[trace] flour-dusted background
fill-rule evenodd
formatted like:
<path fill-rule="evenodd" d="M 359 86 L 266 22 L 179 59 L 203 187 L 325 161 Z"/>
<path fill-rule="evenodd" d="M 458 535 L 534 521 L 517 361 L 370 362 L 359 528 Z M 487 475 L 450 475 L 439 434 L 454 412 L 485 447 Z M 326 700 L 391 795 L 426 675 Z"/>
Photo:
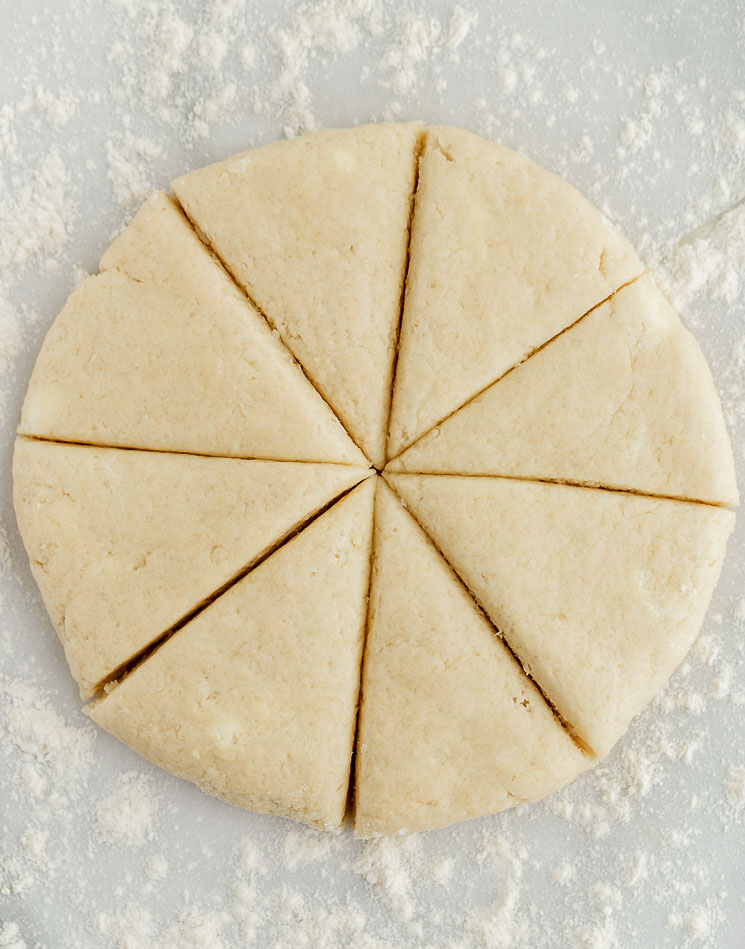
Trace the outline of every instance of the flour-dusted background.
<path fill-rule="evenodd" d="M 13 434 L 30 370 L 44 334 L 68 294 L 150 190 L 180 173 L 241 149 L 317 127 L 393 118 L 460 124 L 521 150 L 579 186 L 633 239 L 710 357 L 723 399 L 745 489 L 745 208 L 745 82 L 745 3 L 658 2 L 383 2 L 379 0 L 212 0 L 201 4 L 164 0 L 49 0 L 43 3 L 0 0 L 0 517 L 0 947 L 162 949 L 427 947 L 433 949 L 745 948 L 745 529 L 740 522 L 709 617 L 691 656 L 661 698 L 642 714 L 606 763 L 548 802 L 419 837 L 363 844 L 233 809 L 152 767 L 87 722 L 25 561 L 12 513 L 10 468 Z"/>

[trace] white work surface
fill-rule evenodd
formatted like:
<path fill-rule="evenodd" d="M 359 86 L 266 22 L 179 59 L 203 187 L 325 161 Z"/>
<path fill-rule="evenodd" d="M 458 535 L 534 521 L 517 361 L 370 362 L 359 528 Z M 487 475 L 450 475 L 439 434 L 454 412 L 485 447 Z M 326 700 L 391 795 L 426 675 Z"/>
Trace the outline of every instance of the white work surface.
<path fill-rule="evenodd" d="M 741 2 L 495 3 L 377 3 L 373 0 L 311 0 L 307 3 L 242 0 L 182 4 L 158 0 L 50 0 L 40 3 L 0 0 L 0 293 L 2 592 L 0 623 L 0 946 L 18 949 L 295 947 L 640 948 L 684 947 L 745 948 L 745 582 L 745 524 L 741 517 L 700 642 L 659 701 L 640 716 L 606 762 L 551 801 L 409 839 L 372 845 L 317 833 L 233 808 L 158 770 L 88 722 L 29 571 L 12 512 L 10 462 L 22 397 L 43 335 L 82 272 L 95 272 L 98 256 L 148 192 L 191 168 L 315 123 L 320 127 L 396 117 L 464 125 L 515 148 L 563 174 L 609 212 L 649 261 L 745 197 L 745 6 Z M 744 487 L 745 231 L 718 227 L 686 273 L 672 267 L 684 316 L 710 359 L 724 402 Z"/>

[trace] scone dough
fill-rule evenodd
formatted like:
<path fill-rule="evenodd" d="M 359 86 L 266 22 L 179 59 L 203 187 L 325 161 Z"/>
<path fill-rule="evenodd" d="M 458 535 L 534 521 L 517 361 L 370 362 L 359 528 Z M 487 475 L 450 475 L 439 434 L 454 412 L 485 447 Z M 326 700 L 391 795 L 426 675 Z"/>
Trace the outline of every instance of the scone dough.
<path fill-rule="evenodd" d="M 734 525 L 734 512 L 705 505 L 562 485 L 479 477 L 388 474 L 389 481 L 482 606 L 525 667 L 579 739 L 596 755 L 605 756 L 631 719 L 657 693 L 687 653 L 700 626 L 719 575 L 727 539 Z"/>
<path fill-rule="evenodd" d="M 619 292 L 417 442 L 388 466 L 389 470 L 509 476 L 580 483 L 734 505 L 738 499 L 733 458 L 716 391 L 702 352 L 648 274 Z"/>
<path fill-rule="evenodd" d="M 373 464 L 383 465 L 394 356 L 404 278 L 419 125 L 380 125 L 319 132 L 291 141 L 278 142 L 198 170 L 173 182 L 173 190 L 186 212 L 259 307 L 269 316 L 285 341 Z"/>
<path fill-rule="evenodd" d="M 16 513 L 34 574 L 49 613 L 61 639 L 70 668 L 84 696 L 89 696 L 112 674 L 334 498 L 367 476 L 367 470 L 344 466 L 253 461 L 166 453 L 101 449 L 18 438 L 14 456 L 14 498 Z"/>
<path fill-rule="evenodd" d="M 294 461 L 301 460 L 364 464 L 364 458 L 285 348 L 203 244 L 171 200 L 161 192 L 148 201 L 122 235 L 106 251 L 100 261 L 101 274 L 87 279 L 76 289 L 48 333 L 34 369 L 24 405 L 20 433 L 54 439 L 117 446 Z"/>
<path fill-rule="evenodd" d="M 531 163 L 526 157 L 456 128 L 430 128 L 422 157 L 412 227 L 411 250 L 390 427 L 389 457 L 393 457 L 525 357 L 644 270 L 628 242 L 570 184 Z"/>
<path fill-rule="evenodd" d="M 568 735 L 423 531 L 379 478 L 375 515 L 375 550 L 356 761 L 355 833 L 360 837 L 426 829 L 501 810 L 522 801 L 539 799 L 571 780 L 590 763 Z"/>
<path fill-rule="evenodd" d="M 348 494 L 200 614 L 104 698 L 88 708 L 92 719 L 155 763 L 230 802 L 262 812 L 288 816 L 325 829 L 339 828 L 344 818 L 355 724 L 368 586 L 374 481 L 365 482 Z"/>
<path fill-rule="evenodd" d="M 31 567 L 93 719 L 154 762 L 234 804 L 336 829 L 353 800 L 358 836 L 424 830 L 548 795 L 605 754 L 682 660 L 700 626 L 719 573 L 738 495 L 731 452 L 715 388 L 703 357 L 625 239 L 574 188 L 515 153 L 456 128 L 421 129 L 417 123 L 320 132 L 235 156 L 174 181 L 176 200 L 156 193 L 100 259 L 101 272 L 77 287 L 47 335 L 29 385 L 14 456 L 14 501 Z"/>

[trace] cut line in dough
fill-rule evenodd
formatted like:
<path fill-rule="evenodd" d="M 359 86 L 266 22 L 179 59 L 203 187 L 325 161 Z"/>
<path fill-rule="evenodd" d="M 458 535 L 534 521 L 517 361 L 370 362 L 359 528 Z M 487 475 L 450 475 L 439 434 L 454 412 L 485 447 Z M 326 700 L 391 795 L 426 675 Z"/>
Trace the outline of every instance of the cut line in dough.
<path fill-rule="evenodd" d="M 426 132 L 417 141 L 415 152 L 414 178 L 411 199 L 410 211 L 407 230 L 406 257 L 403 283 L 401 289 L 398 323 L 396 328 L 394 353 L 392 365 L 385 426 L 385 440 L 386 452 L 384 460 L 387 465 L 388 459 L 387 451 L 390 438 L 390 426 L 397 372 L 400 353 L 401 335 L 404 313 L 406 293 L 409 277 L 409 270 L 411 262 L 411 245 L 413 220 L 416 213 L 416 206 L 421 160 L 425 146 L 426 138 Z M 379 471 L 385 466 L 381 465 L 377 467 Z"/>
<path fill-rule="evenodd" d="M 22 412 L 19 433 L 68 441 L 204 453 L 216 456 L 298 460 L 363 464 L 365 460 L 329 407 L 304 376 L 298 364 L 212 254 L 174 203 L 159 191 L 140 210 L 131 223 L 101 256 L 99 274 L 86 279 L 76 288 L 48 332 L 32 374 Z"/>
<path fill-rule="evenodd" d="M 231 578 L 207 596 L 186 615 L 154 641 L 140 651 L 100 683 L 91 700 L 104 693 L 108 695 L 184 627 L 272 556 L 345 498 L 366 479 L 366 477 L 329 501 L 317 511 L 310 515 L 285 536 L 280 538 L 257 557 L 246 564 Z"/>
<path fill-rule="evenodd" d="M 440 471 L 400 469 L 396 467 L 387 467 L 381 473 L 384 477 L 388 474 L 435 475 L 442 477 L 473 478 L 495 477 L 501 480 L 582 488 L 602 492 L 609 492 L 613 494 L 627 495 L 654 500 L 677 501 L 736 512 L 739 504 L 703 500 L 699 498 L 683 497 L 676 495 L 668 495 L 570 480 L 532 477 L 513 475 L 475 473 L 444 470 Z"/>
<path fill-rule="evenodd" d="M 608 750 L 690 647 L 722 563 L 737 494 L 721 407 L 703 358 L 623 237 L 575 189 L 518 154 L 459 130 L 410 124 L 323 131 L 234 156 L 172 182 L 179 200 L 156 193 L 100 259 L 101 272 L 76 288 L 47 335 L 29 385 L 14 461 L 14 502 L 33 571 L 84 697 L 98 689 L 90 714 L 148 758 L 237 804 L 336 829 L 357 800 L 357 836 L 434 827 L 535 799 L 564 783 Z"/>
<path fill-rule="evenodd" d="M 267 813 L 289 816 L 326 830 L 338 829 L 344 821 L 358 696 L 358 678 L 369 577 L 373 483 L 359 484 L 180 630 L 115 689 L 85 709 L 89 717 L 155 763 L 234 804 Z"/>
<path fill-rule="evenodd" d="M 236 460 L 278 462 L 277 458 L 263 457 L 252 454 L 245 456 L 182 450 L 167 450 L 136 445 L 129 445 L 125 446 L 96 441 L 83 441 L 34 435 L 28 435 L 19 433 L 18 437 L 22 437 L 27 440 L 53 444 L 126 451 L 148 452 L 158 454 L 180 455 L 199 458 L 231 458 Z M 285 463 L 300 465 L 305 464 L 315 465 L 322 464 L 359 469 L 363 468 L 363 463 L 367 461 L 363 456 L 359 462 L 350 461 L 330 462 L 307 459 L 289 460 Z"/>
<path fill-rule="evenodd" d="M 357 757 L 355 836 L 366 837 L 432 828 L 498 811 L 524 801 L 537 799 L 571 781 L 592 762 L 573 743 L 481 611 L 429 539 L 383 481 L 378 478 L 376 527 L 373 556 L 370 626 L 365 651 Z"/>
<path fill-rule="evenodd" d="M 346 817 L 353 819 L 356 798 L 357 748 L 359 732 L 362 688 L 364 673 L 364 664 L 369 630 L 374 554 L 378 501 L 381 480 L 379 476 L 373 475 L 370 480 L 374 486 L 371 515 L 371 522 L 370 565 L 368 579 L 362 646 L 358 674 L 358 699 L 355 718 L 354 736 L 352 746 L 349 784 L 346 808 Z"/>
<path fill-rule="evenodd" d="M 502 642 L 525 678 L 531 682 L 551 712 L 558 726 L 563 729 L 574 744 L 583 754 L 594 757 L 595 753 L 565 718 L 520 657 L 493 619 L 477 594 L 451 562 L 433 533 L 429 530 L 424 521 L 417 516 L 416 510 L 408 506 L 404 496 L 398 488 L 395 476 L 390 477 L 384 472 L 381 479 L 389 490 L 429 542 L 446 565 L 454 578 L 490 627 L 494 637 Z M 406 471 L 405 475 L 414 474 Z"/>
<path fill-rule="evenodd" d="M 197 237 L 206 249 L 219 263 L 235 287 L 246 299 L 248 303 L 259 315 L 263 319 L 267 326 L 317 395 L 325 404 L 361 456 L 369 461 L 344 421 L 335 410 L 319 386 L 282 338 L 278 327 L 253 296 L 248 288 L 242 285 L 219 254 L 208 237 L 189 215 L 187 208 L 182 205 L 177 195 L 173 192 L 169 197 L 179 209 Z M 351 464 L 359 464 L 359 461 L 352 461 Z"/>
<path fill-rule="evenodd" d="M 399 365 L 392 405 L 388 457 L 396 454 L 546 341 L 645 270 L 628 241 L 569 183 L 532 163 L 524 156 L 457 128 L 429 127 L 419 175 L 419 201 L 412 227 L 412 258 L 404 310 Z"/>
<path fill-rule="evenodd" d="M 436 431 L 453 417 L 476 401 L 493 387 L 508 377 L 535 356 L 539 354 L 553 343 L 580 323 L 587 317 L 601 307 L 607 304 L 619 293 L 643 277 L 645 272 L 618 287 L 615 291 L 585 312 L 573 322 L 529 352 L 521 361 L 509 367 L 505 372 L 483 386 L 480 390 L 453 409 L 438 422 L 434 423 L 407 445 L 389 457 L 386 467 L 392 470 L 410 470 L 397 467 L 399 460 L 422 442 L 427 440 Z M 447 473 L 446 472 L 417 472 L 415 473 Z"/>
<path fill-rule="evenodd" d="M 598 756 L 606 755 L 636 714 L 653 698 L 687 653 L 701 625 L 719 575 L 735 517 L 730 510 L 681 500 L 660 500 L 581 487 L 495 478 L 389 473 L 386 477 L 490 616 L 523 665 L 577 735 Z"/>
<path fill-rule="evenodd" d="M 84 697 L 92 695 L 112 674 L 186 616 L 251 562 L 292 532 L 332 499 L 370 475 L 368 470 L 342 466 L 248 460 L 94 448 L 20 438 L 16 440 L 13 464 L 15 510 L 36 581 L 65 650 L 67 661 Z"/>
<path fill-rule="evenodd" d="M 368 459 L 378 468 L 384 464 L 391 373 L 408 241 L 416 149 L 421 133 L 420 124 L 383 124 L 340 130 L 324 130 L 291 141 L 277 142 L 195 171 L 172 182 L 171 186 L 183 209 L 240 286 L 248 292 L 326 398 Z"/>
<path fill-rule="evenodd" d="M 714 504 L 737 504 L 738 497 L 733 458 L 716 390 L 700 348 L 647 273 L 625 287 L 488 388 L 391 463 L 390 470 L 504 476 L 603 487 L 651 496 L 696 500 Z"/>

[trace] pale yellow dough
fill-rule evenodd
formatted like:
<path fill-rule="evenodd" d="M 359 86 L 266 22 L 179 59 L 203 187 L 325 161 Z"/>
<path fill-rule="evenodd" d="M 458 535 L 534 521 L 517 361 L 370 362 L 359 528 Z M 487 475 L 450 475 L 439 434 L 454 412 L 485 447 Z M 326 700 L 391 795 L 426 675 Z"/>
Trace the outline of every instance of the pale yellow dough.
<path fill-rule="evenodd" d="M 719 503 L 737 504 L 738 496 L 732 453 L 719 402 L 707 365 L 700 348 L 647 274 L 624 289 L 417 442 L 389 466 L 389 470 L 495 475 L 574 482 Z"/>
<path fill-rule="evenodd" d="M 605 755 L 625 730 L 630 720 L 660 689 L 688 651 L 702 621 L 718 578 L 728 537 L 735 523 L 732 511 L 684 501 L 661 500 L 588 488 L 493 478 L 402 474 L 389 474 L 387 478 L 485 610 L 527 670 L 578 737 L 597 755 Z"/>
<path fill-rule="evenodd" d="M 94 720 L 150 760 L 228 801 L 253 810 L 293 817 L 324 829 L 339 828 L 344 818 L 355 724 L 368 586 L 374 482 L 368 480 L 343 498 L 171 638 L 142 666 L 88 710 Z"/>
<path fill-rule="evenodd" d="M 162 192 L 152 198 L 100 259 L 101 272 L 76 288 L 46 337 L 29 385 L 14 455 L 14 502 L 30 565 L 84 698 L 96 694 L 90 717 L 154 762 L 237 805 L 337 829 L 354 799 L 357 836 L 425 830 L 539 798 L 567 783 L 608 750 L 685 655 L 701 624 L 722 564 L 737 494 L 731 451 L 715 389 L 704 358 L 623 237 L 571 186 L 514 152 L 456 129 L 387 124 L 322 132 L 248 151 L 174 181 L 179 206 Z M 356 761 L 352 762 L 361 675 L 363 679 Z"/>
<path fill-rule="evenodd" d="M 412 227 L 411 250 L 387 456 L 392 457 L 536 349 L 644 270 L 628 242 L 568 183 L 531 163 L 526 157 L 457 128 L 430 128 L 422 157 Z"/>
<path fill-rule="evenodd" d="M 161 193 L 146 203 L 124 233 L 107 249 L 100 262 L 102 274 L 86 279 L 74 292 L 47 335 L 32 376 L 23 410 L 20 433 L 68 441 L 296 461 L 301 460 L 363 464 L 364 458 L 288 352 L 199 239 L 169 198 Z"/>
<path fill-rule="evenodd" d="M 425 534 L 401 506 L 385 483 L 379 479 L 375 515 L 375 550 L 357 751 L 355 833 L 363 837 L 426 829 L 493 812 L 544 796 L 569 781 L 588 766 L 591 761 L 578 749 Z"/>
<path fill-rule="evenodd" d="M 419 125 L 380 125 L 320 132 L 237 155 L 172 182 L 174 192 L 193 222 L 274 325 L 370 460 L 379 467 L 384 461 L 393 361 L 404 277 Z"/>
<path fill-rule="evenodd" d="M 342 492 L 368 475 L 364 469 L 342 466 L 253 461 L 57 444 L 18 438 L 14 456 L 14 500 L 17 518 L 37 584 L 65 650 L 66 658 L 84 696 L 90 696 L 103 681 L 241 571 Z"/>

